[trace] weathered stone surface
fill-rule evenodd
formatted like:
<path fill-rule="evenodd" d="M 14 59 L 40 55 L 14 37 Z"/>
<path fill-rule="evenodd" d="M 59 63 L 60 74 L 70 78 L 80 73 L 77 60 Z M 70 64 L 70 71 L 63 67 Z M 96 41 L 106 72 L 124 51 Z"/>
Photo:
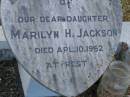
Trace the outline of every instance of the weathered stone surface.
<path fill-rule="evenodd" d="M 121 32 L 121 26 L 122 22 L 121 11 L 120 0 L 55 0 L 57 1 L 51 0 L 2 0 L 2 22 L 6 37 L 14 53 L 19 61 L 28 72 L 36 79 L 41 83 L 52 90 L 67 96 L 74 96 L 79 94 L 88 89 L 92 84 L 98 80 L 101 75 L 102 75 L 106 68 L 112 60 L 112 55 L 113 55 L 119 40 Z M 15 3 L 11 3 L 10 1 L 16 1 Z"/>
<path fill-rule="evenodd" d="M 0 26 L 0 42 L 3 41 L 1 42 L 6 41 L 2 28 L 2 26 Z M 1 50 L 2 45 L 0 48 Z"/>

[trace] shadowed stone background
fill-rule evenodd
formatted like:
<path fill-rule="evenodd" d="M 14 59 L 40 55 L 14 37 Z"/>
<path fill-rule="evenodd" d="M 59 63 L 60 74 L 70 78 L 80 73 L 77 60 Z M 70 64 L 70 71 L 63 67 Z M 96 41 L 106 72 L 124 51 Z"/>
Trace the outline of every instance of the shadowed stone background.
<path fill-rule="evenodd" d="M 17 63 L 15 59 L 9 60 L 11 61 L 7 60 L 4 60 L 4 58 L 2 58 L 4 53 L 5 53 L 4 50 L 0 50 L 0 58 L 3 60 L 0 60 L 0 97 L 24 97 L 22 88 L 20 79 L 18 69 Z M 121 0 L 123 7 L 122 5 L 123 11 L 123 20 L 126 21 L 130 21 L 130 0 Z M 83 96 L 85 97 L 91 97 L 89 96 L 89 94 L 93 94 L 93 96 L 90 96 L 92 97 L 96 97 L 95 93 L 96 93 L 95 91 L 97 87 L 98 83 L 98 81 L 96 84 L 89 89 L 88 90 L 88 91 L 83 93 L 82 95 L 78 96 L 79 97 Z M 1 21 L 0 23 L 1 25 Z"/>
<path fill-rule="evenodd" d="M 13 60 L 6 60 L 0 61 L 0 97 L 24 97 L 24 96 L 21 83 L 18 70 L 17 63 L 15 59 L 11 59 Z"/>

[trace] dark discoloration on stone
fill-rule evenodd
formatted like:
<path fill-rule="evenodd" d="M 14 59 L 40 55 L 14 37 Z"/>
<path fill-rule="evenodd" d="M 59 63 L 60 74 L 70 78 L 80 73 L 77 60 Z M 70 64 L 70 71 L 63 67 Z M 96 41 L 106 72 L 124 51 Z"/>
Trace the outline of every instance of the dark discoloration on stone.
<path fill-rule="evenodd" d="M 72 77 L 71 81 L 75 89 L 75 92 L 78 93 L 77 82 L 76 84 L 75 72 L 73 67 L 71 67 L 71 71 Z"/>
<path fill-rule="evenodd" d="M 39 79 L 40 81 L 41 79 L 41 74 L 39 70 L 38 71 L 37 69 L 36 74 Z"/>
<path fill-rule="evenodd" d="M 19 10 L 19 14 L 26 16 L 30 16 L 28 14 L 28 10 L 25 6 L 21 6 Z"/>
<path fill-rule="evenodd" d="M 55 74 L 53 74 L 53 79 L 55 86 L 56 90 L 59 91 L 58 82 L 57 78 Z"/>
<path fill-rule="evenodd" d="M 99 3 L 97 1 L 96 3 L 96 7 L 98 10 L 98 12 L 102 13 L 102 10 Z"/>
<path fill-rule="evenodd" d="M 16 29 L 14 25 L 11 25 L 11 27 L 10 31 L 12 32 L 16 32 Z"/>
<path fill-rule="evenodd" d="M 18 0 L 9 0 L 12 5 L 16 3 L 15 2 Z"/>

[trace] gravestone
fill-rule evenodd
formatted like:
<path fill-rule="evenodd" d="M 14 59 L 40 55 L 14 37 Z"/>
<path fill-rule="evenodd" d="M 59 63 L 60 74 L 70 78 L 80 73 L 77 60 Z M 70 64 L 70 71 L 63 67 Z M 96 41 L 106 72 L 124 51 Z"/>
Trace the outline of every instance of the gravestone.
<path fill-rule="evenodd" d="M 17 58 L 27 72 L 38 81 L 45 86 L 54 91 L 63 95 L 68 96 L 75 96 L 83 92 L 96 82 L 99 78 L 104 72 L 112 60 L 112 57 L 116 48 L 121 34 L 122 18 L 120 0 L 2 0 L 1 10 L 2 18 L 2 23 L 5 34 L 11 48 Z"/>

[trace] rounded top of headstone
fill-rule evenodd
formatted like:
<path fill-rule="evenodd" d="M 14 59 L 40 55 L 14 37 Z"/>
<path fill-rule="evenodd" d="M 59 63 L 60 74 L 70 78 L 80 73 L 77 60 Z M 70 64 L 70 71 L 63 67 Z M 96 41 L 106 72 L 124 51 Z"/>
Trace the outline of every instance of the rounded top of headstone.
<path fill-rule="evenodd" d="M 121 11 L 120 0 L 2 0 L 2 12 L 1 10 L 2 18 L 2 23 L 5 33 L 7 39 L 13 52 L 16 56 L 19 61 L 28 72 L 36 79 L 41 83 L 52 90 L 57 92 L 66 96 L 74 96 L 79 94 L 83 92 L 88 89 L 91 85 L 95 83 L 103 73 L 109 64 L 112 60 L 112 57 L 116 48 L 120 37 L 122 20 Z"/>

